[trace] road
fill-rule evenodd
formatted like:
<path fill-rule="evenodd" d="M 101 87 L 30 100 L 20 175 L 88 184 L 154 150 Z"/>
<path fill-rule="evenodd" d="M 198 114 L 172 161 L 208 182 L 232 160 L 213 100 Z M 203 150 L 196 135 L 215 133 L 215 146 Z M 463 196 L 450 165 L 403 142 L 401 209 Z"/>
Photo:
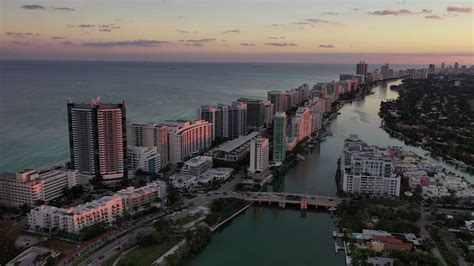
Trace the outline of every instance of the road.
<path fill-rule="evenodd" d="M 431 238 L 430 234 L 426 228 L 426 226 L 430 224 L 429 223 L 427 216 L 429 215 L 429 213 L 425 211 L 423 206 L 421 205 L 419 210 L 420 214 L 419 224 L 420 228 L 420 236 L 425 239 L 431 239 Z M 447 265 L 444 259 L 437 248 L 435 246 L 432 251 L 432 254 L 436 256 L 443 264 L 443 265 Z"/>
<path fill-rule="evenodd" d="M 197 206 L 201 206 L 209 204 L 215 199 L 224 197 L 237 196 L 237 193 L 231 192 L 238 183 L 242 181 L 242 177 L 238 176 L 223 184 L 219 189 L 208 193 L 199 193 L 196 197 L 189 199 L 185 199 L 182 206 L 183 210 L 174 212 L 166 210 L 142 218 L 138 225 L 133 226 L 136 228 L 129 232 L 91 254 L 86 260 L 82 261 L 79 265 L 83 266 L 92 265 L 99 265 L 115 255 L 125 248 L 130 247 L 136 244 L 137 234 L 142 234 L 144 229 L 146 233 L 152 233 L 153 231 L 152 222 L 157 219 L 168 216 L 172 216 L 173 219 L 180 219 L 189 215 L 189 211 Z"/>

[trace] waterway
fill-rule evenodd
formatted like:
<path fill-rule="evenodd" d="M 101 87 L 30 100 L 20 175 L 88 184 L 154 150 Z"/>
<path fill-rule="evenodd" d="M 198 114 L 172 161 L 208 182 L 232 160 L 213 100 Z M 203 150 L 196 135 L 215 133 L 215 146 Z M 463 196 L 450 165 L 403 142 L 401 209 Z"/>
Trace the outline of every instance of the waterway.
<path fill-rule="evenodd" d="M 228 225 L 215 234 L 211 244 L 189 265 L 197 266 L 224 265 L 228 266 L 247 265 L 345 265 L 344 255 L 341 251 L 337 256 L 334 251 L 334 244 L 331 234 L 334 228 L 334 223 L 327 213 L 315 212 L 308 212 L 304 214 L 298 210 L 272 208 L 256 206 L 249 209 L 242 215 L 236 218 Z M 359 138 L 369 143 L 382 146 L 393 145 L 412 151 L 424 157 L 428 152 L 420 148 L 408 146 L 403 142 L 388 135 L 380 126 L 381 121 L 378 115 L 380 101 L 397 98 L 397 93 L 389 89 L 390 85 L 399 84 L 400 81 L 394 81 L 374 87 L 372 94 L 360 101 L 356 101 L 346 105 L 340 110 L 341 114 L 335 119 L 329 127 L 332 135 L 314 149 L 312 153 L 306 156 L 306 160 L 298 162 L 295 166 L 289 169 L 279 181 L 275 183 L 272 189 L 280 191 L 317 194 L 322 195 L 336 195 L 335 173 L 338 159 L 342 150 L 344 139 L 351 134 L 358 134 Z M 474 176 L 459 171 L 455 167 L 427 156 L 449 170 L 466 177 L 470 182 L 474 182 Z"/>

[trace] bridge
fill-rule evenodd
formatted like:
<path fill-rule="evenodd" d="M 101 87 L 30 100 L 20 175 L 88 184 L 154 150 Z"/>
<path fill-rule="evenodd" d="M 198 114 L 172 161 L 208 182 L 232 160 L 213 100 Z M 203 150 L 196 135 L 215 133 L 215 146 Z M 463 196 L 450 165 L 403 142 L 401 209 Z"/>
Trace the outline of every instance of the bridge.
<path fill-rule="evenodd" d="M 335 208 L 342 202 L 342 199 L 337 197 L 328 197 L 316 195 L 298 194 L 294 193 L 282 192 L 249 192 L 240 194 L 240 198 L 241 198 L 254 203 L 255 204 L 260 204 L 277 205 L 282 208 L 284 208 L 288 205 L 299 206 L 301 210 L 306 210 L 310 207 L 315 208 L 324 208 L 328 209 Z"/>

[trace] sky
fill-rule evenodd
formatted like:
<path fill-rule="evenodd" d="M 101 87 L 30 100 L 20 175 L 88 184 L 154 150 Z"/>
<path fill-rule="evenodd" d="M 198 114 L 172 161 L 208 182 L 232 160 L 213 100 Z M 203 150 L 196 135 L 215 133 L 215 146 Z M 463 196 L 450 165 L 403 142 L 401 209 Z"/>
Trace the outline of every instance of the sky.
<path fill-rule="evenodd" d="M 390 62 L 404 64 L 447 63 L 474 64 L 474 26 L 473 1 L 439 0 L 334 0 L 328 1 L 310 0 L 92 0 L 0 0 L 0 59 L 93 60 L 239 62 L 351 63 L 360 59 L 375 63 Z"/>

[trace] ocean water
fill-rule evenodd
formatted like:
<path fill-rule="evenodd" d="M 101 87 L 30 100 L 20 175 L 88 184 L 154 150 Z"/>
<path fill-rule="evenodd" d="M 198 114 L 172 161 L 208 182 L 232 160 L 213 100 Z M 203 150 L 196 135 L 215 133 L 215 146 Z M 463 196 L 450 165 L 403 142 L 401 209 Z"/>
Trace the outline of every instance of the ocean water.
<path fill-rule="evenodd" d="M 355 73 L 355 65 L 335 64 L 259 64 L 205 63 L 159 63 L 137 62 L 68 62 L 46 61 L 0 61 L 0 171 L 16 171 L 28 168 L 36 168 L 68 159 L 68 144 L 66 103 L 68 98 L 75 102 L 88 102 L 99 95 L 103 102 L 117 102 L 122 100 L 126 102 L 127 120 L 138 122 L 159 122 L 168 119 L 193 118 L 196 110 L 200 105 L 232 101 L 239 97 L 258 97 L 265 98 L 267 91 L 293 88 L 305 83 L 311 84 L 339 79 L 339 73 Z M 395 69 L 411 67 L 399 65 Z"/>

